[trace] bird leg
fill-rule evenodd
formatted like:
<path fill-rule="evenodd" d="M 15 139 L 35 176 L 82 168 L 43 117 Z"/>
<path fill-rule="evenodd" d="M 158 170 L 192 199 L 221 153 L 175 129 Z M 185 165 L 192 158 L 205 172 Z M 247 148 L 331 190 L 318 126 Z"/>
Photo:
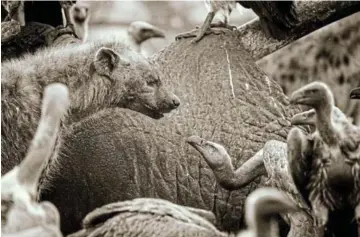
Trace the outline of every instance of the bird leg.
<path fill-rule="evenodd" d="M 215 23 L 211 23 L 210 25 L 211 29 L 212 27 L 225 28 L 232 31 L 238 28 L 235 26 L 229 25 L 228 22 L 228 17 L 225 16 L 223 20 L 224 21 L 220 21 Z"/>
<path fill-rule="evenodd" d="M 355 217 L 357 224 L 358 233 L 358 237 L 360 237 L 360 203 L 356 206 L 355 211 Z"/>
<path fill-rule="evenodd" d="M 314 225 L 316 229 L 319 236 L 324 236 L 326 224 L 327 224 L 328 220 L 329 211 L 327 207 L 318 200 L 315 204 L 313 202 L 312 205 L 313 215 L 314 221 Z"/>
<path fill-rule="evenodd" d="M 227 31 L 225 30 L 232 30 L 237 28 L 235 26 L 231 26 L 227 24 L 227 20 L 224 21 L 226 22 L 211 23 L 215 15 L 215 12 L 209 12 L 203 24 L 200 28 L 196 26 L 196 30 L 191 30 L 193 31 L 183 33 L 175 37 L 177 38 L 174 39 L 178 40 L 182 38 L 190 38 L 194 37 L 196 38 L 192 40 L 192 43 L 196 43 L 200 41 L 205 35 L 214 34 L 216 35 L 223 34 Z M 221 27 L 219 28 L 211 28 L 213 27 Z M 197 34 L 195 33 L 198 32 Z"/>
<path fill-rule="evenodd" d="M 209 34 L 208 30 L 210 29 L 211 22 L 213 19 L 215 15 L 215 12 L 209 12 L 203 24 L 200 28 L 200 31 L 196 36 L 195 32 L 198 30 L 194 31 L 186 32 L 181 34 L 177 36 L 176 35 L 176 40 L 183 38 L 187 38 L 196 37 L 194 40 L 200 41 L 205 35 L 207 33 Z"/>

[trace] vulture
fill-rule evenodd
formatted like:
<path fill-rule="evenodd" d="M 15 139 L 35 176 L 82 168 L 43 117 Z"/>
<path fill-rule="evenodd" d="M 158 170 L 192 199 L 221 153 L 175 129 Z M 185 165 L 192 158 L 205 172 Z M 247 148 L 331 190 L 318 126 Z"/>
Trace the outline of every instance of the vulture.
<path fill-rule="evenodd" d="M 127 42 L 130 47 L 134 50 L 139 53 L 141 52 L 141 44 L 147 40 L 151 38 L 165 38 L 165 33 L 160 29 L 159 28 L 148 23 L 143 21 L 135 21 L 130 24 L 130 25 L 127 31 Z"/>
<path fill-rule="evenodd" d="M 177 39 L 195 37 L 195 39 L 191 42 L 195 43 L 199 42 L 204 36 L 211 33 L 220 34 L 226 29 L 234 30 L 237 27 L 228 25 L 230 15 L 232 11 L 238 3 L 245 8 L 252 9 L 259 18 L 260 23 L 265 35 L 279 40 L 284 38 L 291 29 L 298 23 L 298 19 L 296 11 L 296 5 L 294 1 L 237 1 L 215 0 L 205 0 L 205 4 L 208 10 L 207 16 L 203 24 L 196 35 L 194 31 L 183 33 L 175 37 Z M 217 23 L 211 23 L 217 13 L 220 13 L 221 21 Z M 210 28 L 212 27 L 219 27 L 217 28 Z"/>
<path fill-rule="evenodd" d="M 310 109 L 310 110 L 299 113 L 294 115 L 291 119 L 291 124 L 294 125 L 309 125 L 312 127 L 314 127 L 313 131 L 315 131 L 316 117 L 316 113 L 314 109 Z M 349 122 L 351 118 L 347 118 L 347 117 L 338 107 L 334 106 L 333 109 L 332 115 L 335 123 L 340 123 L 338 122 L 343 121 L 349 119 Z"/>
<path fill-rule="evenodd" d="M 289 171 L 286 156 L 287 148 L 285 143 L 278 141 L 268 141 L 263 148 L 241 165 L 239 168 L 235 169 L 232 163 L 229 155 L 223 146 L 214 142 L 208 141 L 198 136 L 192 136 L 187 138 L 187 142 L 199 152 L 212 170 L 218 183 L 225 189 L 230 190 L 235 190 L 244 187 L 256 178 L 260 176 L 266 176 L 266 185 L 279 189 L 291 200 L 299 206 L 299 212 L 295 213 L 282 214 L 281 216 L 290 227 L 290 232 L 289 236 L 297 235 L 298 236 L 311 236 L 315 235 L 313 228 L 313 222 L 311 216 L 311 211 L 308 205 L 304 202 L 296 188 Z"/>
<path fill-rule="evenodd" d="M 237 237 L 279 237 L 279 232 L 275 217 L 278 214 L 283 213 L 296 212 L 298 209 L 296 204 L 283 193 L 277 189 L 273 188 L 263 187 L 265 188 L 259 188 L 252 192 L 247 198 L 245 202 L 245 220 L 248 227 L 246 231 L 241 232 Z"/>
<path fill-rule="evenodd" d="M 89 7 L 83 3 L 78 2 L 78 3 L 72 5 L 69 10 L 69 16 L 70 22 L 69 22 L 73 27 L 74 32 L 79 39 L 83 41 L 81 42 L 86 42 L 88 34 L 89 29 L 89 22 L 90 16 Z M 63 25 L 66 26 L 66 23 Z"/>
<path fill-rule="evenodd" d="M 11 236 L 29 237 L 46 236 L 61 237 L 60 226 L 60 219 L 58 211 L 54 205 L 49 202 L 44 202 L 38 203 L 35 201 L 37 192 L 37 186 L 39 178 L 43 170 L 44 163 L 48 160 L 55 145 L 56 138 L 59 131 L 61 118 L 65 115 L 70 103 L 69 95 L 67 87 L 59 83 L 54 83 L 45 88 L 39 124 L 26 156 L 24 160 L 1 178 L 1 214 L 2 226 L 1 230 L 2 236 L 13 237 Z"/>
<path fill-rule="evenodd" d="M 335 121 L 333 114 L 334 100 L 332 92 L 326 84 L 321 82 L 315 81 L 293 92 L 289 100 L 293 104 L 310 106 L 315 110 L 316 116 L 315 124 L 316 128 L 315 132 L 309 136 L 305 136 L 300 129 L 294 128 L 290 131 L 287 141 L 289 149 L 288 156 L 290 168 L 295 182 L 299 191 L 307 202 L 309 202 L 312 209 L 314 220 L 314 224 L 320 233 L 324 233 L 327 224 L 331 213 L 342 210 L 349 207 L 354 210 L 356 219 L 359 220 L 360 216 L 359 206 L 360 200 L 360 128 L 352 124 L 350 120 L 346 119 Z"/>

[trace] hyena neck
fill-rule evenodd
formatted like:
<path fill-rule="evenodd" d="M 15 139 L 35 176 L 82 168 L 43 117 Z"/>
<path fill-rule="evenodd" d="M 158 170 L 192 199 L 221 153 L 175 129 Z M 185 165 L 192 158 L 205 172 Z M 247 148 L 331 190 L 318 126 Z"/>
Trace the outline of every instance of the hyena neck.
<path fill-rule="evenodd" d="M 70 98 L 71 102 L 68 115 L 65 121 L 66 124 L 70 124 L 99 111 L 103 109 L 110 108 L 113 102 L 111 96 L 111 91 L 114 86 L 111 80 L 107 78 L 98 75 L 94 72 L 90 70 L 90 72 L 79 75 L 79 73 L 65 76 L 60 79 L 54 80 L 53 82 L 59 82 L 65 84 L 69 88 L 70 92 Z M 48 84 L 53 83 L 49 82 Z"/>

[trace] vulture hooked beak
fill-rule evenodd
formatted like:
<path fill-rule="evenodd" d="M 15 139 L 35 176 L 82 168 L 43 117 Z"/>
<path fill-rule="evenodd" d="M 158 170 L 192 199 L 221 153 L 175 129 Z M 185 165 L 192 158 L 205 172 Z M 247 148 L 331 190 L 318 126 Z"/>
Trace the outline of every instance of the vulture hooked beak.
<path fill-rule="evenodd" d="M 132 36 L 137 43 L 140 44 L 145 41 L 151 38 L 165 38 L 165 33 L 159 28 L 153 25 L 143 21 L 136 21 L 131 23 L 128 29 L 128 33 Z"/>
<path fill-rule="evenodd" d="M 148 29 L 147 28 L 147 32 L 145 32 L 145 35 L 149 37 L 147 38 L 165 38 L 165 33 L 160 29 L 154 26 L 155 27 L 152 27 Z"/>
<path fill-rule="evenodd" d="M 360 87 L 353 89 L 350 94 L 350 98 L 353 99 L 360 99 Z"/>
<path fill-rule="evenodd" d="M 300 91 L 296 91 L 291 95 L 290 99 L 290 103 L 293 104 L 309 105 L 308 104 L 308 102 L 312 99 L 308 97 L 307 97 L 303 91 L 299 90 Z"/>
<path fill-rule="evenodd" d="M 195 135 L 188 137 L 186 140 L 187 143 L 189 144 L 201 153 L 204 153 L 205 151 L 204 146 L 205 146 L 207 141 L 204 139 L 198 136 Z"/>
<path fill-rule="evenodd" d="M 314 125 L 316 120 L 316 113 L 314 109 L 312 109 L 310 110 L 296 114 L 291 118 L 291 125 Z"/>

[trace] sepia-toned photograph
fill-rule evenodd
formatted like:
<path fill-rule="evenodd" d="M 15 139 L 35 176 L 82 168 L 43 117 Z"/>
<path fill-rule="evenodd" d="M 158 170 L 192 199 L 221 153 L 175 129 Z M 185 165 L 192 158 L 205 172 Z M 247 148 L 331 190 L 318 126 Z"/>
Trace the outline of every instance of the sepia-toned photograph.
<path fill-rule="evenodd" d="M 1 236 L 8 237 L 360 237 L 360 1 L 285 0 L 275 1 L 181 0 L 91 0 L 57 1 L 1 0 Z"/>

